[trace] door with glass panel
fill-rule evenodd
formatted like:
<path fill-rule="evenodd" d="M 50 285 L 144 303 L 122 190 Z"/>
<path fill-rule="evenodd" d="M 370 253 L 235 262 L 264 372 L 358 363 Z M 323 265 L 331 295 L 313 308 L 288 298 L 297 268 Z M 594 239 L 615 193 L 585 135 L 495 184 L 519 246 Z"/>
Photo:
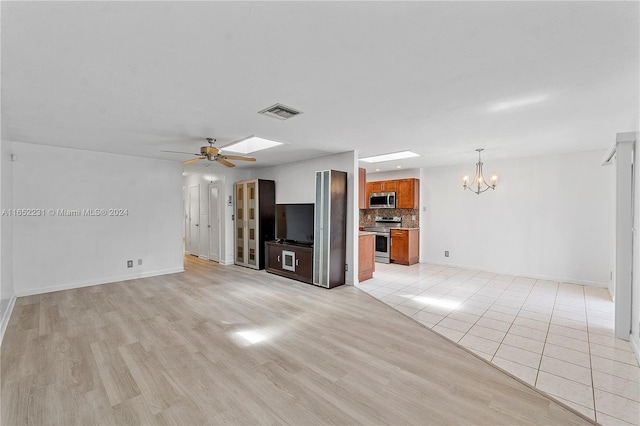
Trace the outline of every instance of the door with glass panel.
<path fill-rule="evenodd" d="M 258 208 L 258 185 L 256 180 L 239 182 L 235 184 L 236 202 L 236 224 L 235 228 L 236 236 L 236 251 L 235 262 L 236 264 L 253 268 L 258 268 L 259 245 L 258 238 L 259 215 Z"/>
<path fill-rule="evenodd" d="M 246 262 L 247 266 L 253 267 L 257 267 L 257 253 L 258 249 L 257 234 L 258 221 L 257 220 L 257 192 L 258 190 L 256 181 L 246 182 L 246 218 L 245 222 L 246 226 Z"/>
<path fill-rule="evenodd" d="M 241 182 L 235 184 L 235 240 L 236 244 L 235 255 L 235 263 L 239 265 L 246 265 L 246 259 L 245 252 L 246 248 L 244 227 L 245 228 L 244 212 L 246 211 L 245 206 L 246 202 L 245 197 L 245 189 L 246 185 Z"/>
<path fill-rule="evenodd" d="M 261 269 L 265 268 L 264 243 L 275 239 L 275 181 L 255 179 L 235 183 L 235 264 L 256 269 Z"/>

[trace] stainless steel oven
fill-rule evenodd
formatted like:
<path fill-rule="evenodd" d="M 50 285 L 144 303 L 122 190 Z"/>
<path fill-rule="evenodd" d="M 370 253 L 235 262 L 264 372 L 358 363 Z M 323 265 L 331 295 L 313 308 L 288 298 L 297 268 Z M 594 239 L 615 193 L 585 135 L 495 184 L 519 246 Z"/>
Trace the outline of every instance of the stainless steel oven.
<path fill-rule="evenodd" d="M 392 228 L 397 228 L 401 226 L 401 217 L 375 217 L 375 226 L 371 227 L 365 227 L 364 230 L 376 233 L 375 234 L 375 261 L 382 263 L 390 263 L 390 259 L 391 239 L 390 232 Z"/>
<path fill-rule="evenodd" d="M 390 263 L 390 232 L 375 232 L 375 261 L 383 263 Z"/>

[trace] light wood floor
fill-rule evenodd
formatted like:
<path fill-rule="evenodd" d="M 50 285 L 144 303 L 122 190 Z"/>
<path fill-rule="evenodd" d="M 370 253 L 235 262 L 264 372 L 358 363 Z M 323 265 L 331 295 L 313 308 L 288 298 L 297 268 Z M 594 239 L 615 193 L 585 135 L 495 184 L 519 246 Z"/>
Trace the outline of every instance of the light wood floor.
<path fill-rule="evenodd" d="M 553 425 L 590 424 L 582 418 L 356 288 L 344 286 L 328 290 L 235 266 L 224 266 L 188 257 L 184 273 L 19 298 L 4 338 L 1 353 L 1 425 L 45 424 L 70 425 L 140 424 L 406 424 Z"/>

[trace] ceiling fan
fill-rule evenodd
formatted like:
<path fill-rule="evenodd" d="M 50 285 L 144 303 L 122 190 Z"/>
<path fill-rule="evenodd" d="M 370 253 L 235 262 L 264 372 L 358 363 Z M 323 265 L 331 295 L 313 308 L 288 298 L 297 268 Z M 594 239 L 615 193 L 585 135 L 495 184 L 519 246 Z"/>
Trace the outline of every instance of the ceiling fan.
<path fill-rule="evenodd" d="M 220 150 L 212 145 L 217 141 L 213 138 L 206 138 L 210 146 L 204 146 L 200 148 L 200 154 L 195 154 L 186 152 L 172 151 L 160 151 L 162 152 L 186 154 L 199 156 L 199 158 L 184 161 L 183 164 L 190 164 L 207 158 L 210 161 L 216 161 L 228 167 L 234 167 L 236 165 L 227 160 L 237 160 L 254 162 L 257 160 L 253 157 L 220 154 Z"/>

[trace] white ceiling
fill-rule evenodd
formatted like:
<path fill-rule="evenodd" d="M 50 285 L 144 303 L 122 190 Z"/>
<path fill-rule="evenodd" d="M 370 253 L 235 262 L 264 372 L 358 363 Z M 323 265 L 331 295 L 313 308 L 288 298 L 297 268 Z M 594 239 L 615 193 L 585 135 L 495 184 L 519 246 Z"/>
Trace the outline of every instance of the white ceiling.
<path fill-rule="evenodd" d="M 283 142 L 287 145 L 255 154 L 258 164 L 237 164 L 244 167 L 259 167 L 351 150 L 365 156 L 409 149 L 422 155 L 418 158 L 367 166 L 368 170 L 425 167 L 475 161 L 477 147 L 485 147 L 484 160 L 609 148 L 617 132 L 638 130 L 639 54 L 639 2 L 110 2 L 1 2 L 2 139 L 182 161 L 193 157 L 159 152 L 165 150 L 197 152 L 207 136 L 217 138 L 219 147 L 252 135 Z M 277 101 L 303 111 L 302 115 L 283 122 L 256 113 Z"/>

